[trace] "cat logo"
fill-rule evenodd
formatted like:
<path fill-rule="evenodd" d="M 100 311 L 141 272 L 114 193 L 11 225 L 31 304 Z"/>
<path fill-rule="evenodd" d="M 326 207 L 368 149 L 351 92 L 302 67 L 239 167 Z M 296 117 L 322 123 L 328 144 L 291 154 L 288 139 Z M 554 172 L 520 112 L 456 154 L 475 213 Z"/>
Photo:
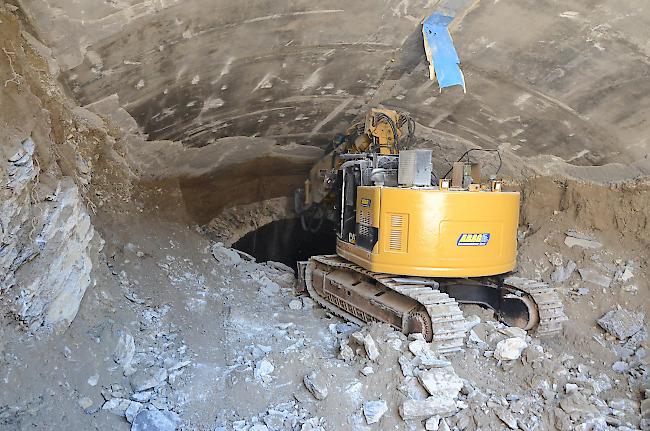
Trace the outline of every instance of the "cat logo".
<path fill-rule="evenodd" d="M 361 201 L 361 206 L 369 208 L 371 205 L 371 199 L 366 198 L 362 198 Z"/>
<path fill-rule="evenodd" d="M 490 238 L 490 233 L 465 233 L 461 234 L 457 241 L 457 246 L 486 246 Z"/>

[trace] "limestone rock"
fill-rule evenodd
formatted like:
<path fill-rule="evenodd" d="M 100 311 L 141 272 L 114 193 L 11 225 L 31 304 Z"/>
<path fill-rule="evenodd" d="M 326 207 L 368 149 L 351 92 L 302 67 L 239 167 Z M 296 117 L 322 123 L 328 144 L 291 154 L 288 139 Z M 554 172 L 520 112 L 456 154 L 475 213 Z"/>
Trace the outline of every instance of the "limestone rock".
<path fill-rule="evenodd" d="M 316 302 L 312 299 L 306 296 L 302 297 L 302 307 L 305 309 L 311 309 L 314 307 L 315 303 Z"/>
<path fill-rule="evenodd" d="M 554 271 L 551 275 L 551 280 L 556 283 L 562 283 L 568 280 L 576 269 L 577 267 L 576 263 L 571 260 L 564 266 L 557 266 Z"/>
<path fill-rule="evenodd" d="M 158 410 L 141 410 L 134 419 L 131 427 L 131 431 L 175 431 L 179 421 L 176 415 L 171 412 L 162 412 Z"/>
<path fill-rule="evenodd" d="M 425 425 L 425 429 L 428 431 L 438 431 L 440 428 L 441 417 L 439 416 L 434 416 L 426 420 Z"/>
<path fill-rule="evenodd" d="M 256 379 L 266 382 L 270 381 L 270 375 L 275 369 L 273 365 L 267 358 L 261 360 L 257 363 L 254 371 L 254 375 Z"/>
<path fill-rule="evenodd" d="M 497 408 L 493 410 L 497 417 L 512 430 L 516 430 L 519 428 L 517 424 L 517 420 L 511 412 L 503 408 Z"/>
<path fill-rule="evenodd" d="M 132 423 L 136 416 L 142 408 L 144 406 L 140 403 L 135 401 L 132 401 L 129 405 L 125 412 L 125 416 L 128 422 Z"/>
<path fill-rule="evenodd" d="M 388 408 L 386 401 L 382 400 L 378 400 L 376 401 L 368 401 L 363 404 L 363 412 L 365 417 L 368 424 L 373 424 L 379 422 L 381 418 L 386 412 Z"/>
<path fill-rule="evenodd" d="M 448 397 L 432 396 L 424 400 L 416 400 L 410 399 L 403 402 L 399 409 L 400 416 L 405 420 L 412 420 L 410 419 L 420 420 L 428 418 L 436 415 L 445 416 L 455 413 L 457 409 L 455 401 Z"/>
<path fill-rule="evenodd" d="M 402 349 L 402 344 L 403 344 L 402 340 L 396 338 L 388 341 L 387 344 L 390 347 L 394 350 L 400 352 Z"/>
<path fill-rule="evenodd" d="M 641 312 L 635 312 L 624 309 L 620 309 L 612 310 L 608 312 L 596 322 L 602 327 L 602 328 L 611 334 L 622 340 L 629 338 L 635 334 L 644 327 L 644 314 Z"/>
<path fill-rule="evenodd" d="M 376 361 L 379 356 L 379 351 L 374 340 L 370 334 L 368 334 L 364 337 L 363 341 L 367 356 L 372 361 Z"/>
<path fill-rule="evenodd" d="M 291 310 L 298 310 L 302 309 L 302 301 L 297 299 L 296 299 L 289 301 L 289 305 L 288 305 Z"/>
<path fill-rule="evenodd" d="M 90 408 L 93 404 L 93 402 L 91 398 L 87 397 L 80 397 L 78 401 L 79 406 L 84 410 L 86 410 Z"/>
<path fill-rule="evenodd" d="M 106 410 L 114 414 L 121 416 L 125 416 L 125 413 L 129 406 L 131 402 L 130 400 L 121 398 L 112 398 L 104 403 L 101 410 Z"/>
<path fill-rule="evenodd" d="M 349 345 L 346 339 L 341 341 L 339 356 L 342 359 L 346 361 L 350 361 L 355 358 L 355 353 Z"/>
<path fill-rule="evenodd" d="M 512 326 L 512 327 L 508 326 L 501 329 L 498 331 L 509 337 L 513 337 L 520 338 L 524 340 L 526 339 L 527 333 L 524 329 L 517 327 Z"/>
<path fill-rule="evenodd" d="M 242 260 L 240 254 L 236 251 L 230 248 L 225 247 L 222 243 L 218 242 L 212 246 L 211 252 L 214 258 L 221 263 L 234 266 L 240 264 Z"/>
<path fill-rule="evenodd" d="M 313 371 L 306 375 L 305 374 L 303 381 L 305 386 L 308 390 L 316 399 L 321 400 L 325 399 L 328 394 L 328 390 L 325 381 L 324 377 L 319 371 Z"/>
<path fill-rule="evenodd" d="M 398 358 L 398 362 L 401 368 L 402 373 L 404 377 L 413 377 L 414 375 L 414 366 L 411 361 L 407 356 L 403 355 Z"/>
<path fill-rule="evenodd" d="M 419 373 L 418 378 L 420 382 L 430 395 L 441 397 L 456 398 L 463 386 L 463 381 L 455 374 L 453 367 L 445 367 L 443 368 L 434 368 L 430 370 Z"/>
<path fill-rule="evenodd" d="M 608 276 L 604 275 L 593 269 L 580 269 L 578 270 L 583 281 L 601 286 L 602 287 L 609 288 L 612 282 L 612 278 Z"/>
<path fill-rule="evenodd" d="M 3 287 L 3 295 L 10 305 L 9 311 L 33 330 L 43 327 L 50 328 L 69 325 L 76 315 L 83 297 L 91 282 L 92 261 L 104 244 L 95 232 L 80 193 L 72 178 L 66 176 L 56 184 L 56 190 L 45 199 L 34 201 L 30 193 L 37 184 L 36 179 L 39 169 L 32 160 L 35 147 L 33 140 L 27 139 L 12 159 L 6 172 L 8 181 L 1 175 L 0 196 L 0 283 Z"/>
<path fill-rule="evenodd" d="M 527 342 L 518 337 L 512 337 L 498 342 L 496 348 L 494 352 L 494 357 L 498 360 L 513 360 L 518 359 L 523 351 L 527 346 Z"/>
<path fill-rule="evenodd" d="M 118 341 L 113 354 L 113 358 L 115 362 L 121 365 L 126 368 L 132 363 L 135 352 L 135 343 L 133 337 L 127 328 L 122 328 L 117 331 Z"/>
<path fill-rule="evenodd" d="M 631 266 L 627 265 L 626 265 L 624 269 L 621 273 L 617 280 L 619 280 L 623 282 L 627 282 L 628 281 L 634 277 L 634 274 Z"/>
<path fill-rule="evenodd" d="M 253 278 L 261 285 L 260 289 L 260 293 L 267 296 L 271 297 L 275 296 L 280 292 L 280 288 L 279 284 L 273 281 L 266 276 L 262 276 L 258 278 Z"/>
<path fill-rule="evenodd" d="M 641 345 L 647 338 L 648 333 L 647 332 L 647 328 L 643 327 L 628 339 L 622 347 L 632 352 L 638 349 Z"/>
<path fill-rule="evenodd" d="M 560 400 L 560 405 L 561 409 L 573 418 L 588 417 L 594 417 L 599 415 L 598 409 L 587 400 L 583 395 L 578 392 L 573 392 Z"/>
<path fill-rule="evenodd" d="M 428 343 L 423 339 L 417 339 L 411 342 L 410 342 L 408 347 L 410 352 L 417 356 L 429 354 L 433 354 Z"/>
<path fill-rule="evenodd" d="M 587 249 L 594 249 L 601 248 L 602 244 L 586 235 L 584 235 L 572 230 L 571 230 L 566 233 L 565 242 L 564 240 L 566 246 L 571 247 L 576 246 Z"/>
<path fill-rule="evenodd" d="M 168 371 L 164 368 L 153 367 L 148 370 L 141 370 L 130 376 L 130 384 L 134 392 L 139 392 L 156 387 L 165 381 L 168 376 Z"/>

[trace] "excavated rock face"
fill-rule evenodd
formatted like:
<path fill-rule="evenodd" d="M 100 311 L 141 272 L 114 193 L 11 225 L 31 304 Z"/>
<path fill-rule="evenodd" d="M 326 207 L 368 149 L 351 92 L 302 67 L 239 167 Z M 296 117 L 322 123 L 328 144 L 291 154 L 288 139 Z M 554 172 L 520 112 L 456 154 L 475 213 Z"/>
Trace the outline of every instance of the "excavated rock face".
<path fill-rule="evenodd" d="M 91 283 L 92 257 L 102 242 L 96 235 L 78 189 L 71 178 L 63 178 L 58 182 L 54 192 L 41 201 L 35 201 L 33 194 L 38 182 L 39 169 L 34 162 L 34 141 L 27 139 L 8 160 L 4 160 L 0 177 L 2 201 L 0 208 L 0 219 L 2 227 L 0 234 L 0 281 L 4 301 L 16 317 L 33 329 L 43 326 L 68 325 L 75 317 L 84 294 Z"/>
<path fill-rule="evenodd" d="M 0 183 L 0 300 L 1 318 L 11 316 L 30 329 L 67 327 L 76 315 L 85 292 L 93 283 L 91 274 L 103 242 L 93 227 L 87 208 L 89 200 L 84 196 L 92 180 L 95 143 L 85 121 L 72 112 L 74 108 L 65 105 L 65 98 L 47 72 L 53 70 L 37 52 L 46 53 L 46 49 L 26 33 L 21 34 L 21 28 L 15 17 L 0 8 L 0 55 L 8 60 L 0 62 L 0 76 L 11 78 L 3 83 L 0 98 Z"/>

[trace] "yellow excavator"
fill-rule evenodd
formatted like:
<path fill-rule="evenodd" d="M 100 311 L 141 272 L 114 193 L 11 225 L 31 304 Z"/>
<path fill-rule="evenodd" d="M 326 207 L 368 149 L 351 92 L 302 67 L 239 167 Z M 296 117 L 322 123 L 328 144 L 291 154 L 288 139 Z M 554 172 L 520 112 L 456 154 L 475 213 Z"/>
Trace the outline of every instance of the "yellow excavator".
<path fill-rule="evenodd" d="M 333 149 L 313 167 L 305 184 L 296 194 L 296 212 L 301 215 L 304 229 L 313 231 L 322 228 L 324 219 L 336 225 L 336 255 L 312 256 L 308 261 L 299 263 L 299 289 L 336 315 L 355 323 L 384 322 L 405 333 L 421 332 L 440 354 L 461 350 L 468 325 L 457 303 L 472 303 L 493 309 L 497 317 L 506 324 L 536 331 L 540 335 L 558 333 L 566 319 L 561 302 L 555 291 L 545 283 L 506 275 L 516 268 L 519 193 L 505 191 L 502 182 L 494 175 L 482 180 L 480 165 L 471 161 L 472 153 L 486 150 L 476 149 L 465 152 L 445 176 L 437 177 L 432 167 L 432 151 L 425 149 L 405 149 L 413 139 L 415 122 L 407 115 L 386 109 L 371 109 L 363 121 L 354 125 L 336 139 Z"/>

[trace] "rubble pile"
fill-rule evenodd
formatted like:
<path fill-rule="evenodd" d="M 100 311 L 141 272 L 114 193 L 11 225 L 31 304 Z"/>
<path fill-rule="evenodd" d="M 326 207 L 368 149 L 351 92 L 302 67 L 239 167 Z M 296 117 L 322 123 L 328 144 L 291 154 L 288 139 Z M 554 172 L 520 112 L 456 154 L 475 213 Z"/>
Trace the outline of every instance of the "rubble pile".
<path fill-rule="evenodd" d="M 569 353 L 553 353 L 542 346 L 544 342 L 523 334 L 523 339 L 528 345 L 516 360 L 504 360 L 495 355 L 498 346 L 505 341 L 512 340 L 509 336 L 512 329 L 495 322 L 488 321 L 477 325 L 467 341 L 467 350 L 463 357 L 455 358 L 454 363 L 472 374 L 472 366 L 480 370 L 479 378 L 466 381 L 467 386 L 463 389 L 470 412 L 470 422 L 474 423 L 467 429 L 476 429 L 494 421 L 495 416 L 511 429 L 549 429 L 554 427 L 561 430 L 588 429 L 636 429 L 639 425 L 638 419 L 639 407 L 638 402 L 631 399 L 616 397 L 611 390 L 622 383 L 612 373 L 604 372 L 593 359 L 576 357 Z M 486 385 L 479 380 L 487 376 L 499 376 L 506 381 L 506 385 Z"/>
<path fill-rule="evenodd" d="M 644 315 L 618 307 L 598 319 L 598 325 L 607 332 L 602 341 L 625 363 L 625 367 L 605 366 L 594 358 L 583 357 L 518 328 L 509 327 L 488 317 L 468 314 L 473 308 L 465 312 L 470 329 L 464 352 L 449 356 L 438 356 L 420 334 L 404 335 L 383 324 L 374 324 L 362 327 L 345 323 L 330 323 L 329 330 L 333 342 L 327 341 L 320 365 L 311 364 L 299 377 L 307 397 L 299 391 L 282 406 L 280 418 L 273 406 L 255 416 L 231 422 L 234 429 L 336 429 L 330 418 L 318 417 L 317 413 L 351 387 L 356 391 L 358 400 L 344 407 L 346 426 L 352 429 L 376 429 L 393 428 L 439 430 L 517 429 L 524 430 L 556 429 L 561 430 L 631 430 L 646 426 L 642 419 L 643 392 L 638 389 L 647 376 L 644 359 L 646 334 Z M 273 263 L 260 265 L 240 253 L 217 244 L 212 251 L 217 260 L 235 262 L 243 276 L 255 280 L 259 295 L 270 298 L 284 297 L 285 308 L 295 314 L 312 311 L 313 301 L 306 297 L 286 297 L 294 273 Z M 247 349 L 248 355 L 239 357 L 238 370 L 248 370 L 254 379 L 271 390 L 289 351 L 257 344 Z M 562 290 L 562 283 L 581 277 L 577 267 L 585 263 L 579 259 L 566 260 L 557 252 L 549 256 L 552 266 L 546 274 Z M 631 264 L 613 268 L 612 285 L 630 277 Z M 299 335 L 303 362 L 311 343 Z M 275 326 L 297 331 L 301 321 Z M 589 338 L 599 337 L 595 321 Z M 373 384 L 373 379 L 383 382 L 381 392 Z M 358 373 L 355 380 L 349 381 L 350 371 Z M 585 245 L 581 242 L 572 245 L 579 248 Z"/>
<path fill-rule="evenodd" d="M 113 328 L 116 340 L 113 358 L 121 373 L 126 379 L 126 384 L 115 383 L 102 387 L 101 393 L 105 401 L 101 408 L 124 418 L 131 423 L 133 430 L 145 430 L 149 429 L 172 430 L 180 423 L 180 415 L 186 402 L 182 388 L 191 377 L 191 368 L 192 362 L 190 353 L 180 337 L 178 329 L 174 324 L 163 324 L 162 319 L 169 310 L 169 306 L 157 308 L 143 305 L 139 325 L 134 335 L 127 327 Z M 90 414 L 97 410 L 89 405 L 85 410 Z M 147 428 L 149 423 L 158 423 L 158 428 Z"/>

